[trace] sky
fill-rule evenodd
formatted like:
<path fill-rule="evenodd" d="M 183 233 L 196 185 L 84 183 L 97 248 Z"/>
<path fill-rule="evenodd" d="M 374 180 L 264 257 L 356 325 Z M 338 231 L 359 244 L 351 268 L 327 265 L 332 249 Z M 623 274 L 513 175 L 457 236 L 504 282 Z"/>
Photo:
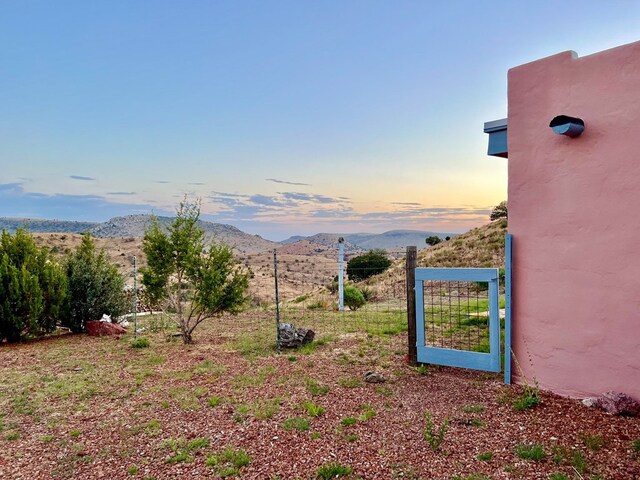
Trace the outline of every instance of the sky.
<path fill-rule="evenodd" d="M 229 224 L 273 240 L 322 232 L 382 232 L 399 228 L 456 233 L 487 223 L 491 208 L 507 197 L 507 160 L 486 155 L 487 135 L 483 133 L 483 122 L 506 117 L 507 69 L 569 49 L 586 55 L 640 39 L 640 1 L 586 1 L 568 4 L 548 1 L 412 1 L 342 0 L 172 1 L 150 0 L 58 1 L 0 0 L 0 216 L 96 221 L 137 213 L 173 214 L 181 199 L 200 200 L 203 219 Z"/>

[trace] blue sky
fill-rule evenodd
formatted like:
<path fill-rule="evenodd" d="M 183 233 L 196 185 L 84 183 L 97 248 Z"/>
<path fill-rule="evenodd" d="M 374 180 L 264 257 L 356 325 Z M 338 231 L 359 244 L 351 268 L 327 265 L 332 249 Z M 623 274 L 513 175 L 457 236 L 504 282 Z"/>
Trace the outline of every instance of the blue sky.
<path fill-rule="evenodd" d="M 640 2 L 584 2 L 566 5 L 558 2 L 296 1 L 121 1 L 1 2 L 0 14 L 0 215 L 104 221 L 112 216 L 146 212 L 171 213 L 184 194 L 202 199 L 202 216 L 274 239 L 323 231 L 378 232 L 400 228 L 460 232 L 487 222 L 489 208 L 506 198 L 506 160 L 487 156 L 483 122 L 506 116 L 506 72 L 511 67 L 566 50 L 585 55 L 640 39 Z"/>

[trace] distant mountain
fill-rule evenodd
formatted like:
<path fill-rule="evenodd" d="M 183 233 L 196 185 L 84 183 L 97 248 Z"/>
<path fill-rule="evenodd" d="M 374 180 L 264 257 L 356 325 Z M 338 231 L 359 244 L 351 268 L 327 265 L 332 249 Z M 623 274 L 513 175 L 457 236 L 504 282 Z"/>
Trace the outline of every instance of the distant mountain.
<path fill-rule="evenodd" d="M 383 249 L 392 249 L 403 248 L 410 245 L 418 246 L 418 248 L 426 248 L 425 239 L 430 236 L 437 236 L 443 239 L 448 236 L 453 237 L 457 234 L 424 231 L 408 230 L 394 230 L 379 234 L 366 233 L 346 234 L 321 233 L 307 237 L 295 236 L 281 242 L 283 244 L 290 244 L 299 241 L 304 240 L 326 246 L 336 246 L 339 238 L 342 237 L 345 239 L 345 247 L 346 251 L 355 252 L 363 250 L 369 250 L 378 248 Z"/>
<path fill-rule="evenodd" d="M 13 233 L 19 228 L 24 228 L 33 233 L 48 233 L 52 232 L 61 233 L 76 233 L 80 234 L 88 231 L 100 224 L 93 222 L 67 221 L 57 220 L 48 220 L 25 218 L 0 217 L 0 231 L 3 230 Z"/>
<path fill-rule="evenodd" d="M 146 227 L 152 219 L 151 215 L 131 215 L 122 217 L 116 217 L 102 223 L 7 218 L 0 218 L 0 227 L 12 232 L 24 225 L 31 233 L 83 233 L 88 232 L 97 238 L 130 237 L 139 238 L 143 236 Z M 240 253 L 250 253 L 259 252 L 275 248 L 280 244 L 265 239 L 259 236 L 246 233 L 230 225 L 214 223 L 201 220 L 200 225 L 205 232 L 205 239 L 208 241 L 213 238 L 224 242 L 233 247 Z M 174 219 L 170 217 L 156 217 L 160 225 L 166 228 Z"/>

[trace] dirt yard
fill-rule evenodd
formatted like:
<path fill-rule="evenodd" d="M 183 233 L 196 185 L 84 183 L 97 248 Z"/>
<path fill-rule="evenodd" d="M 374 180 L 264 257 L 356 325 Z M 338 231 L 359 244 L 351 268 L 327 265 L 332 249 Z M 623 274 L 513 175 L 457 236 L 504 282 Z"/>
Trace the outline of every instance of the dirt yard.
<path fill-rule="evenodd" d="M 248 312 L 237 318 L 226 318 L 196 331 L 194 346 L 167 340 L 169 330 L 165 319 L 157 316 L 144 319 L 146 348 L 133 348 L 131 335 L 119 339 L 66 335 L 0 349 L 0 479 L 187 479 L 210 478 L 284 479 L 346 478 L 379 479 L 640 479 L 640 419 L 612 417 L 574 401 L 541 392 L 542 404 L 519 412 L 513 406 L 524 395 L 521 387 L 503 385 L 500 376 L 446 368 L 414 369 L 405 364 L 406 335 L 317 334 L 318 343 L 299 352 L 273 352 L 271 317 Z M 368 370 L 376 370 L 387 378 L 384 384 L 367 384 L 361 379 Z M 431 429 L 425 413 L 430 412 Z"/>

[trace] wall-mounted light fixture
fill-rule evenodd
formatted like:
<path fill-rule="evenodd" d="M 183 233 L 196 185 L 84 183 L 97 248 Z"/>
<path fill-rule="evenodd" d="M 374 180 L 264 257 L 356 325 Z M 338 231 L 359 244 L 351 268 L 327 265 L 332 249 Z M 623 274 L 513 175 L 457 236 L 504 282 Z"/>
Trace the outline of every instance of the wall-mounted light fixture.
<path fill-rule="evenodd" d="M 585 126 L 584 121 L 580 118 L 563 115 L 559 115 L 552 119 L 549 125 L 556 134 L 572 137 L 577 137 L 583 133 Z"/>

